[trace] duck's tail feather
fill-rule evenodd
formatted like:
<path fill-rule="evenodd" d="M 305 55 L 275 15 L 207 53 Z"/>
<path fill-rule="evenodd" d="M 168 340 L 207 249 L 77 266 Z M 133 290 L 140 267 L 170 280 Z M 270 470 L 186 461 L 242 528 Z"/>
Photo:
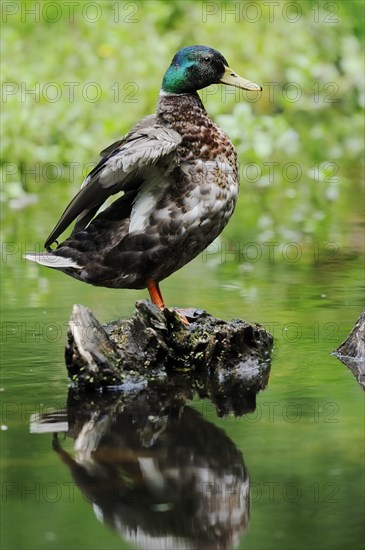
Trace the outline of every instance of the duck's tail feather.
<path fill-rule="evenodd" d="M 60 269 L 72 268 L 75 269 L 84 269 L 78 263 L 70 258 L 63 257 L 55 254 L 45 252 L 43 253 L 30 253 L 25 255 L 25 258 L 51 268 Z"/>

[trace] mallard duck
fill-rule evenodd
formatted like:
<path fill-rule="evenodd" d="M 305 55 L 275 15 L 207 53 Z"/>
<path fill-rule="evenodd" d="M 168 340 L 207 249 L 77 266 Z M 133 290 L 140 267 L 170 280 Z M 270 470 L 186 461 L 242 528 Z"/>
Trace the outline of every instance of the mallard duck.
<path fill-rule="evenodd" d="M 160 282 L 185 265 L 205 249 L 223 230 L 234 211 L 239 187 L 239 177 L 236 152 L 229 138 L 209 117 L 196 91 L 213 84 L 220 83 L 248 90 L 262 90 L 261 86 L 243 78 L 230 69 L 222 54 L 207 46 L 196 45 L 181 49 L 175 55 L 164 76 L 155 114 L 146 116 L 123 138 L 101 151 L 102 159 L 86 178 L 80 190 L 67 207 L 45 242 L 46 253 L 27 254 L 27 259 L 61 271 L 77 279 L 93 285 L 115 288 L 148 289 L 152 302 L 160 308 L 164 308 L 164 301 L 159 286 Z M 98 214 L 98 210 L 109 197 L 119 192 L 123 193 L 111 205 Z M 75 224 L 69 237 L 58 245 L 57 238 L 76 220 Z M 50 249 L 53 243 L 57 244 L 56 249 Z"/>

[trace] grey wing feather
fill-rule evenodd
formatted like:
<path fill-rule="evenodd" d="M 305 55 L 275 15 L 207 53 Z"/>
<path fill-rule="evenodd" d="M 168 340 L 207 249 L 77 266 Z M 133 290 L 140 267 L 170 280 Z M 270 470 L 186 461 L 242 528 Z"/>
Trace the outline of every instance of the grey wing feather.
<path fill-rule="evenodd" d="M 132 129 L 129 133 L 125 135 L 122 139 L 118 140 L 104 149 L 100 153 L 100 157 L 105 157 L 114 151 L 117 147 L 123 143 L 123 141 L 128 140 L 131 135 L 141 128 L 149 127 L 150 126 L 154 126 L 156 122 L 156 115 L 152 114 L 145 117 L 138 122 Z"/>
<path fill-rule="evenodd" d="M 117 192 L 124 190 L 138 189 L 144 179 L 143 174 L 144 169 L 168 158 L 171 153 L 175 151 L 183 139 L 178 132 L 160 125 L 148 126 L 155 121 L 155 115 L 143 118 L 126 137 L 104 150 L 107 154 L 91 172 L 84 181 L 81 189 L 66 208 L 59 221 L 45 242 L 45 247 L 48 248 L 58 237 L 78 216 L 77 229 L 81 230 L 86 226 L 106 199 Z"/>
<path fill-rule="evenodd" d="M 181 136 L 175 131 L 161 126 L 137 130 L 130 139 L 119 146 L 117 151 L 106 162 L 99 174 L 101 187 L 107 187 L 115 185 L 119 181 L 121 176 L 124 177 L 132 171 L 136 169 L 142 169 L 147 166 L 155 164 L 168 154 L 175 150 L 181 141 Z"/>

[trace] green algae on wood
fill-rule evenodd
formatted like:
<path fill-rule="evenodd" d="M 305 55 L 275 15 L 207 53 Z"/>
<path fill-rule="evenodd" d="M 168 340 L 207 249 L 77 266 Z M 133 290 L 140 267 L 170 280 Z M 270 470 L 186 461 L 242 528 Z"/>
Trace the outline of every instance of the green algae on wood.
<path fill-rule="evenodd" d="M 155 383 L 164 383 L 177 374 L 192 378 L 191 382 L 194 386 L 199 378 L 201 387 L 214 386 L 215 393 L 223 379 L 231 385 L 238 384 L 242 391 L 258 391 L 266 386 L 269 373 L 273 339 L 263 326 L 236 319 L 228 322 L 216 318 L 201 310 L 187 310 L 186 315 L 190 324 L 183 323 L 176 311 L 167 309 L 161 310 L 149 302 L 144 300 L 136 302 L 136 310 L 133 318 L 114 321 L 102 327 L 88 308 L 75 304 L 70 321 L 66 357 L 66 364 L 70 378 L 80 390 L 119 389 L 127 390 Z"/>

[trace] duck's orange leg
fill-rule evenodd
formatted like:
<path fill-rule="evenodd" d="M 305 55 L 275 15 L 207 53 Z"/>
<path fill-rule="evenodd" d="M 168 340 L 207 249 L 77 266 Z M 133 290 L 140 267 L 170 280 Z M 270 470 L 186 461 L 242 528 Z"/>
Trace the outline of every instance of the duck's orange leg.
<path fill-rule="evenodd" d="M 159 284 L 154 282 L 152 279 L 148 279 L 147 282 L 147 288 L 149 292 L 151 299 L 152 303 L 156 305 L 159 309 L 163 310 L 165 307 L 164 302 L 159 286 Z M 188 325 L 189 323 L 187 319 L 180 311 L 176 311 L 178 315 L 183 323 Z"/>
<path fill-rule="evenodd" d="M 156 305 L 158 308 L 163 309 L 165 308 L 164 302 L 159 286 L 159 284 L 154 282 L 152 279 L 148 279 L 147 284 L 147 288 L 149 292 L 151 299 L 152 303 Z"/>

